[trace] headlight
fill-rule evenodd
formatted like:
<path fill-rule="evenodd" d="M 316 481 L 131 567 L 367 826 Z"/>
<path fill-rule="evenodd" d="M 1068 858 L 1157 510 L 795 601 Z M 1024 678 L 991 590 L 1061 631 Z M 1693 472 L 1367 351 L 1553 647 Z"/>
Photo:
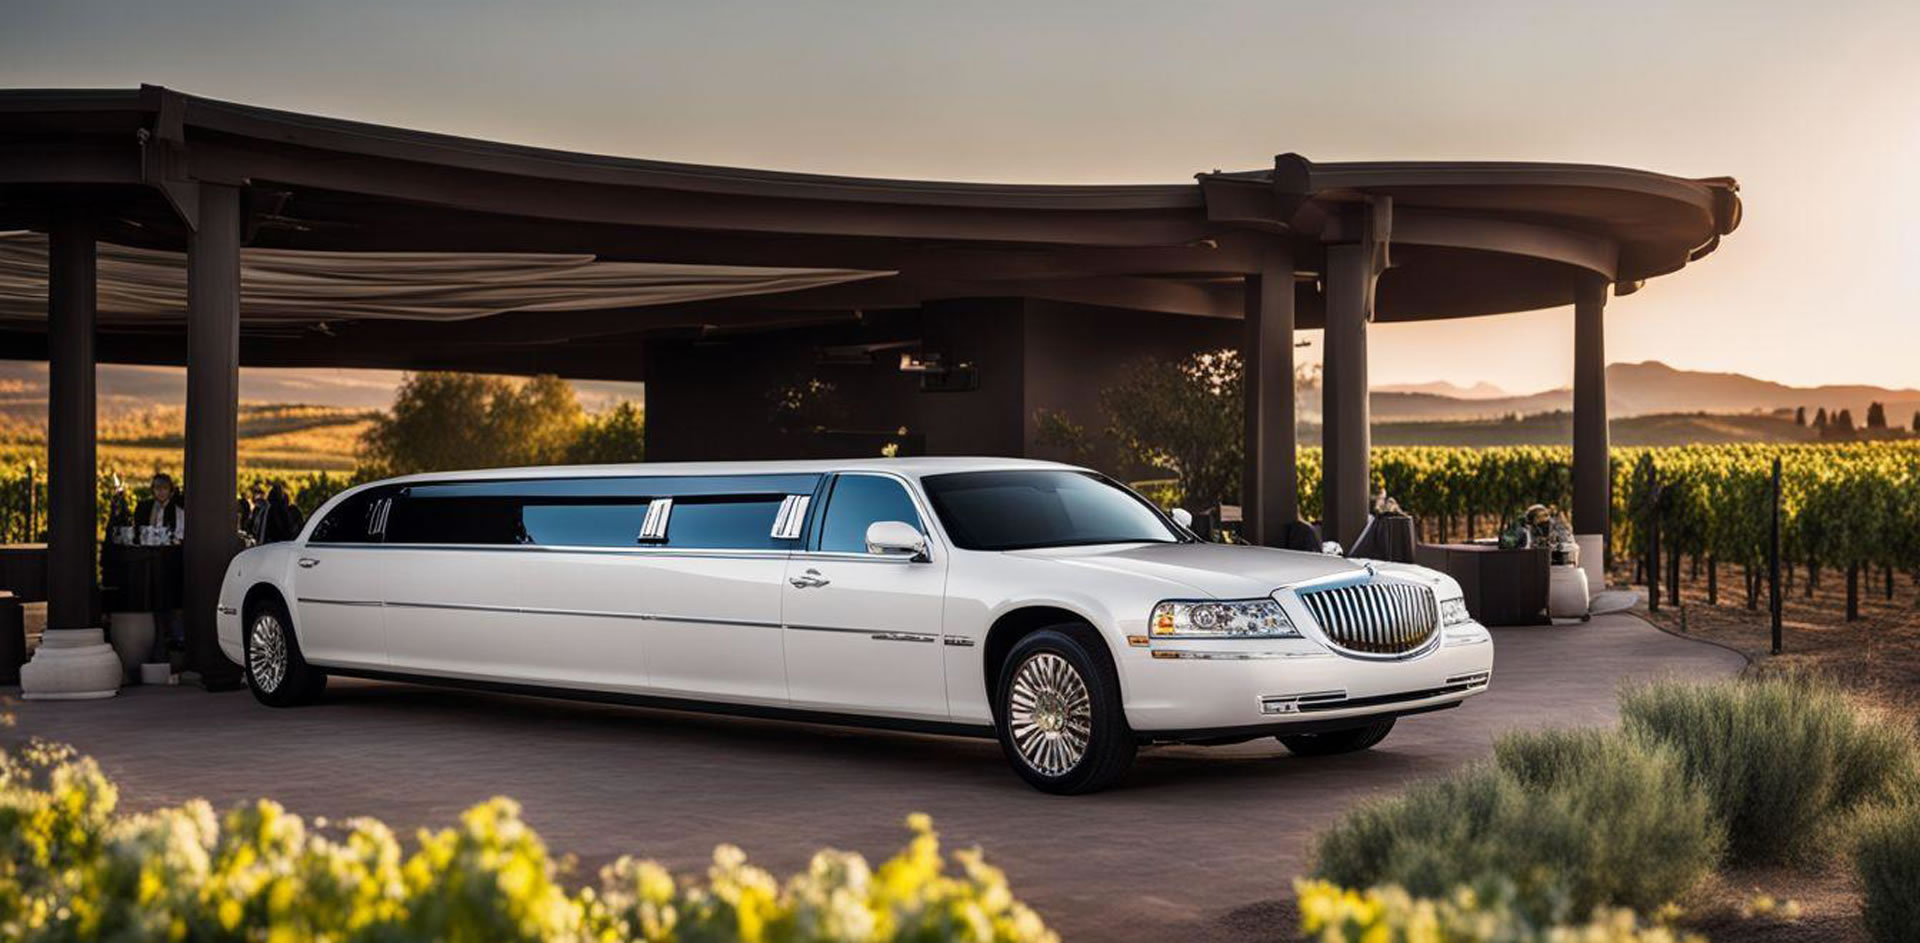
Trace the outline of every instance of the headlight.
<path fill-rule="evenodd" d="M 1163 601 L 1155 606 L 1149 624 L 1152 638 L 1277 638 L 1301 637 L 1276 601 L 1264 598 L 1251 600 L 1207 601 Z"/>
<path fill-rule="evenodd" d="M 1440 618 L 1443 626 L 1451 626 L 1468 622 L 1472 620 L 1463 597 L 1455 597 L 1440 600 L 1439 605 Z"/>

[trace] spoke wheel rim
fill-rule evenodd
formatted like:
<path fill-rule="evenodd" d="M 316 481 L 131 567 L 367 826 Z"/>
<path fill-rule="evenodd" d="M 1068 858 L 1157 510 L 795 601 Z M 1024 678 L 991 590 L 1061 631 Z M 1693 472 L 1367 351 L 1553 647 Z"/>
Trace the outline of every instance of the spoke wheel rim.
<path fill-rule="evenodd" d="M 1066 659 L 1049 651 L 1031 655 L 1017 670 L 1009 686 L 1007 710 L 1009 736 L 1023 762 L 1035 771 L 1051 778 L 1063 775 L 1078 766 L 1086 755 L 1092 731 L 1091 701 L 1083 678 Z"/>
<path fill-rule="evenodd" d="M 276 692 L 287 675 L 288 651 L 284 631 L 277 617 L 270 613 L 263 613 L 255 618 L 249 631 L 248 664 L 253 681 L 261 691 Z"/>

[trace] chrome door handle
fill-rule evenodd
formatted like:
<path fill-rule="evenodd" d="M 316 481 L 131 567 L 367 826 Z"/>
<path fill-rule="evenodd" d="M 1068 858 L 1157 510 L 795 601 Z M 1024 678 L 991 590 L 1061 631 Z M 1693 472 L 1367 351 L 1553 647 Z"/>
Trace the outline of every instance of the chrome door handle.
<path fill-rule="evenodd" d="M 306 557 L 302 557 L 297 560 L 298 567 L 307 568 L 312 568 L 318 565 L 321 561 L 316 558 Z"/>
<path fill-rule="evenodd" d="M 803 575 L 789 579 L 789 583 L 796 588 L 814 588 L 828 585 L 830 581 L 820 575 L 819 570 L 809 569 Z"/>

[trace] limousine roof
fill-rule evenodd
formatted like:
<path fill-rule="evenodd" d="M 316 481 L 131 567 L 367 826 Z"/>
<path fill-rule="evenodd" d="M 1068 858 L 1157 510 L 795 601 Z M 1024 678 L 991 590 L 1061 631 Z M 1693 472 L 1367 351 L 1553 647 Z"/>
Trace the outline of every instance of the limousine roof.
<path fill-rule="evenodd" d="M 515 467 L 415 474 L 383 480 L 383 484 L 459 481 L 492 481 L 504 479 L 775 474 L 847 472 L 888 472 L 911 478 L 954 472 L 1029 469 L 1085 470 L 1076 466 L 1030 458 L 964 457 L 929 457 L 701 462 L 677 462 Z"/>

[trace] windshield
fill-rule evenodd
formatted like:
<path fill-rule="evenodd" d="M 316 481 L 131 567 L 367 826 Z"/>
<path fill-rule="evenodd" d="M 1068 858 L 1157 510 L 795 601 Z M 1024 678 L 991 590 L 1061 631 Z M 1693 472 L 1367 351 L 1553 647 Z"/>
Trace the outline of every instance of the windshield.
<path fill-rule="evenodd" d="M 921 480 L 935 511 L 953 541 L 963 549 L 995 551 L 1110 543 L 1145 542 L 1177 543 L 1183 538 L 1150 504 L 1115 483 L 1089 473 L 1065 470 L 1019 470 L 952 473 L 925 477 Z"/>

